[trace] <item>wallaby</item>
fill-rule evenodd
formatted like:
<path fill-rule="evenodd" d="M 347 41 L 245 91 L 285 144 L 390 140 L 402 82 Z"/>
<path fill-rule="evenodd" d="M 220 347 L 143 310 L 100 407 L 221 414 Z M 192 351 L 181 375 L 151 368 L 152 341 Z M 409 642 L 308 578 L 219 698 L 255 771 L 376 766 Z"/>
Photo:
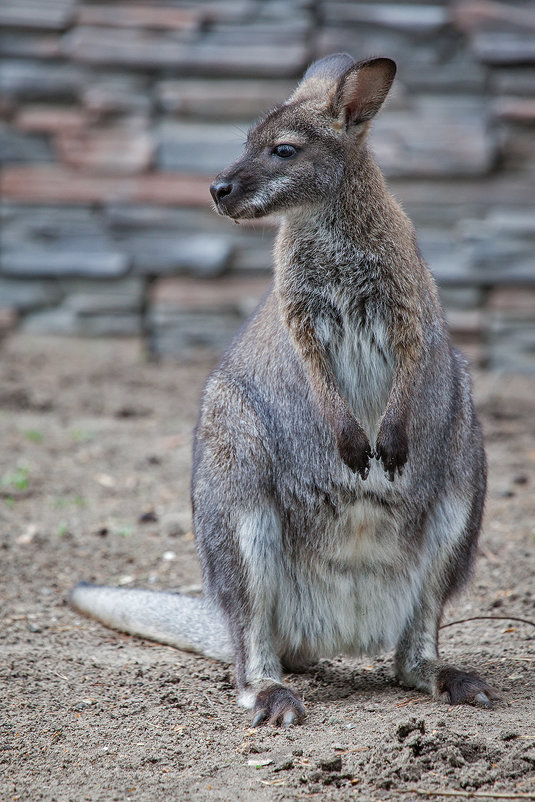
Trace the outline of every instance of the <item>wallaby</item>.
<path fill-rule="evenodd" d="M 249 133 L 243 156 L 218 176 L 210 188 L 218 212 L 236 221 L 281 213 L 282 221 L 275 245 L 275 283 L 207 380 L 194 439 L 192 491 L 194 529 L 206 587 L 205 599 L 144 591 L 77 585 L 70 598 L 77 609 L 119 629 L 234 663 L 239 703 L 254 710 L 252 724 L 301 722 L 305 713 L 303 702 L 282 680 L 282 671 L 297 671 L 325 656 L 373 654 L 396 646 L 395 671 L 401 682 L 452 702 L 489 704 L 495 693 L 479 676 L 447 665 L 438 656 L 438 628 L 445 602 L 466 583 L 474 560 L 486 489 L 486 464 L 480 426 L 474 411 L 466 362 L 450 341 L 434 281 L 420 254 L 412 225 L 390 192 L 365 142 L 371 121 L 385 100 L 397 68 L 388 57 L 356 62 L 346 54 L 336 54 L 313 63 L 289 99 L 258 122 Z"/>

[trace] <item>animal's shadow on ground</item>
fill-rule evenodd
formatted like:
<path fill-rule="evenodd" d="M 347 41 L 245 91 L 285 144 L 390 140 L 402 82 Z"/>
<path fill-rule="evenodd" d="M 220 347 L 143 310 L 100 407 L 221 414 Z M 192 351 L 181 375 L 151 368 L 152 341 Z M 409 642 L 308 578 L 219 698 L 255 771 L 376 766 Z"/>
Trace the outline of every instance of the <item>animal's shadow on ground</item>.
<path fill-rule="evenodd" d="M 348 661 L 340 660 L 340 662 L 323 661 L 308 668 L 303 673 L 286 675 L 285 679 L 290 685 L 295 683 L 310 701 L 328 702 L 346 699 L 357 694 L 362 698 L 395 693 L 410 698 L 421 696 L 422 700 L 430 699 L 426 693 L 403 686 L 395 679 L 392 660 L 384 659 L 380 664 L 372 666 L 353 665 Z M 513 696 L 517 699 L 529 699 L 533 690 L 533 680 L 530 676 L 535 659 L 521 658 L 516 659 L 498 658 L 493 661 L 463 667 L 475 671 L 495 688 L 497 696 L 493 706 L 507 704 Z"/>
<path fill-rule="evenodd" d="M 357 694 L 367 696 L 391 692 L 400 688 L 393 674 L 393 667 L 390 662 L 386 661 L 382 664 L 371 667 L 354 666 L 344 661 L 339 662 L 323 661 L 310 667 L 300 675 L 288 674 L 285 679 L 290 685 L 295 679 L 305 692 L 308 700 L 326 702 L 344 699 Z"/>

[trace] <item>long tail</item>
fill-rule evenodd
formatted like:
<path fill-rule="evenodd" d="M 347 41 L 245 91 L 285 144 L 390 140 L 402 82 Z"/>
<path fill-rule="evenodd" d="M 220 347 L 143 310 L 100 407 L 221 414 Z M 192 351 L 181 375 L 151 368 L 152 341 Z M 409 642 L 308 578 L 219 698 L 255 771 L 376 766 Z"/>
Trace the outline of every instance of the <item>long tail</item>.
<path fill-rule="evenodd" d="M 70 603 L 76 610 L 97 620 L 114 629 L 143 637 L 187 651 L 191 651 L 229 663 L 234 659 L 229 633 L 218 610 L 208 603 L 205 599 L 164 592 L 146 590 L 106 587 L 83 582 L 75 586 L 69 596 Z"/>

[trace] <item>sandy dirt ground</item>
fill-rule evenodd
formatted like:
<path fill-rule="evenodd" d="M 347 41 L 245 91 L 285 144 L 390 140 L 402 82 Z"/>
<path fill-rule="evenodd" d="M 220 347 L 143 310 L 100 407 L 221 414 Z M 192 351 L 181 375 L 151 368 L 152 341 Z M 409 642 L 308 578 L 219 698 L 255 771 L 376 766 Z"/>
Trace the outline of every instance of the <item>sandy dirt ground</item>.
<path fill-rule="evenodd" d="M 395 684 L 390 653 L 376 659 L 327 659 L 291 681 L 307 702 L 306 724 L 289 729 L 250 728 L 250 714 L 235 706 L 231 667 L 111 631 L 74 613 L 65 602 L 70 587 L 79 580 L 199 593 L 201 579 L 190 522 L 189 497 L 191 435 L 203 380 L 213 363 L 207 356 L 180 365 L 148 365 L 137 342 L 62 340 L 16 336 L 4 343 L 0 355 L 0 543 L 1 555 L 0 708 L 0 798 L 7 800 L 249 800 L 444 799 L 450 795 L 535 798 L 535 627 L 512 619 L 535 620 L 535 379 L 475 375 L 477 402 L 485 424 L 490 468 L 489 495 L 477 569 L 470 589 L 446 611 L 445 622 L 477 616 L 504 616 L 496 620 L 476 620 L 442 629 L 443 655 L 456 665 L 474 668 L 498 689 L 502 700 L 491 710 L 464 706 L 452 707 Z"/>

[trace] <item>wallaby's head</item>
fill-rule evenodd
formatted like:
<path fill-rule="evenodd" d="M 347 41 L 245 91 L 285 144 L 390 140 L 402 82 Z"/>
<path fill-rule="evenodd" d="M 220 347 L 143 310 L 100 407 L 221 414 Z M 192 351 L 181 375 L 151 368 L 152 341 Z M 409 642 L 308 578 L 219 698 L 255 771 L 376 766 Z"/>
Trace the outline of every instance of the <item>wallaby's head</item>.
<path fill-rule="evenodd" d="M 257 123 L 249 132 L 244 152 L 236 162 L 218 175 L 210 188 L 218 212 L 234 219 L 256 218 L 298 207 L 321 204 L 338 191 L 344 171 L 354 163 L 368 131 L 370 122 L 383 104 L 396 72 L 396 64 L 388 58 L 376 58 L 357 63 L 347 54 L 334 54 L 312 64 L 289 99 Z"/>

